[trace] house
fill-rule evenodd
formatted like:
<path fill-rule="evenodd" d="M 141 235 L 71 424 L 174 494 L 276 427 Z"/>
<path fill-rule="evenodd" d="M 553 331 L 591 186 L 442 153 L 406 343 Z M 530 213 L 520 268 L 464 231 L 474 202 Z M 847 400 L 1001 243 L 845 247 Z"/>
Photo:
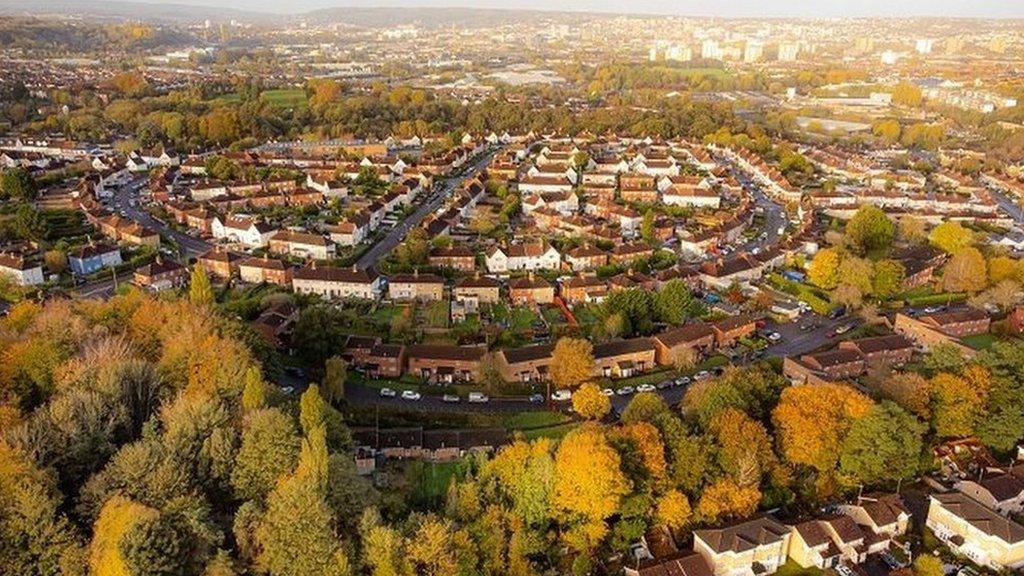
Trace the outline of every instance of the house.
<path fill-rule="evenodd" d="M 625 566 L 624 571 L 626 576 L 714 576 L 714 571 L 702 555 L 693 551 L 687 551 L 666 557 L 641 560 L 636 567 Z"/>
<path fill-rule="evenodd" d="M 180 287 L 187 283 L 190 275 L 187 268 L 171 260 L 164 261 L 158 256 L 153 263 L 142 266 L 134 271 L 133 281 L 137 286 L 157 291 Z"/>
<path fill-rule="evenodd" d="M 294 327 L 299 315 L 299 308 L 289 303 L 280 303 L 263 311 L 256 320 L 251 323 L 252 328 L 258 333 L 272 346 L 280 348 L 286 347 L 290 342 Z"/>
<path fill-rule="evenodd" d="M 281 230 L 269 238 L 269 252 L 276 254 L 287 254 L 301 257 L 325 260 L 335 257 L 335 246 L 326 238 L 318 234 L 313 234 L 289 230 Z"/>
<path fill-rule="evenodd" d="M 861 338 L 840 343 L 838 348 L 852 350 L 861 355 L 867 366 L 873 365 L 900 366 L 910 361 L 914 351 L 914 343 L 904 336 L 899 334 L 891 334 L 882 336 Z"/>
<path fill-rule="evenodd" d="M 715 576 L 748 576 L 773 574 L 787 559 L 791 530 L 771 517 L 766 515 L 746 520 L 726 527 L 693 531 L 694 549 L 701 554 L 712 568 Z"/>
<path fill-rule="evenodd" d="M 283 286 L 292 286 L 292 268 L 281 261 L 264 256 L 247 258 L 238 262 L 237 267 L 240 279 L 244 282 L 255 284 L 265 283 Z"/>
<path fill-rule="evenodd" d="M 509 296 L 512 303 L 516 305 L 539 304 L 550 304 L 554 302 L 555 290 L 553 285 L 543 278 L 535 277 L 531 272 L 528 276 L 514 279 L 509 282 Z"/>
<path fill-rule="evenodd" d="M 367 376 L 374 378 L 399 378 L 404 373 L 406 358 L 406 351 L 405 346 L 398 344 L 376 344 L 370 350 L 366 357 L 364 366 Z"/>
<path fill-rule="evenodd" d="M 637 260 L 648 259 L 653 255 L 653 251 L 650 246 L 645 243 L 640 242 L 621 244 L 613 248 L 610 257 L 611 262 L 615 264 L 626 264 Z"/>
<path fill-rule="evenodd" d="M 862 355 L 855 350 L 845 349 L 837 349 L 828 351 L 800 356 L 800 362 L 824 380 L 835 381 L 858 377 L 865 372 L 865 364 Z"/>
<path fill-rule="evenodd" d="M 217 217 L 212 221 L 211 231 L 214 238 L 234 243 L 239 243 L 249 247 L 261 247 L 266 246 L 270 238 L 275 234 L 276 229 L 268 223 L 255 221 L 247 218 Z"/>
<path fill-rule="evenodd" d="M 502 377 L 508 382 L 544 382 L 548 380 L 550 367 L 555 344 L 536 344 L 517 348 L 503 349 L 497 352 L 497 359 Z"/>
<path fill-rule="evenodd" d="M 841 559 L 840 551 L 833 541 L 830 535 L 823 526 L 821 521 L 815 519 L 799 523 L 792 527 L 789 549 L 789 556 L 802 568 L 816 567 L 820 569 L 833 568 L 838 565 Z"/>
<path fill-rule="evenodd" d="M 1002 515 L 1021 514 L 1024 510 L 1024 464 L 1019 464 L 1007 470 L 997 469 L 983 469 L 980 473 L 980 478 L 963 480 L 957 483 L 956 489 Z"/>
<path fill-rule="evenodd" d="M 693 350 L 697 352 L 707 351 L 714 347 L 716 332 L 711 325 L 701 322 L 694 322 L 670 329 L 651 338 L 656 348 L 656 360 L 659 365 L 673 365 L 680 354 L 682 350 Z"/>
<path fill-rule="evenodd" d="M 457 270 L 467 272 L 471 272 L 475 269 L 476 257 L 476 253 L 467 247 L 463 246 L 454 246 L 446 248 L 432 248 L 428 256 L 428 264 L 431 266 L 451 268 Z"/>
<path fill-rule="evenodd" d="M 593 349 L 595 377 L 616 378 L 626 378 L 647 371 L 655 366 L 656 350 L 652 341 L 648 338 L 633 338 L 633 339 L 613 341 L 596 344 Z"/>
<path fill-rule="evenodd" d="M 903 536 L 908 531 L 911 514 L 898 494 L 888 494 L 876 497 L 868 496 L 861 497 L 858 503 L 839 505 L 839 511 L 849 517 L 865 530 L 877 536 L 884 537 L 890 540 Z"/>
<path fill-rule="evenodd" d="M 600 302 L 607 294 L 609 290 L 607 282 L 595 276 L 575 276 L 560 281 L 559 293 L 562 299 L 567 303 L 571 305 L 582 303 Z"/>
<path fill-rule="evenodd" d="M 546 269 L 557 270 L 561 264 L 561 255 L 556 249 L 545 241 L 539 241 L 513 245 L 504 248 L 500 247 L 494 247 L 487 253 L 485 259 L 488 271 L 494 273 L 502 273 L 517 270 L 531 270 Z"/>
<path fill-rule="evenodd" d="M 224 280 L 230 279 L 238 273 L 241 257 L 228 251 L 215 248 L 198 257 L 196 263 L 204 269 L 210 276 Z"/>
<path fill-rule="evenodd" d="M 1016 570 L 1024 567 L 1024 527 L 1012 520 L 1004 517 L 963 493 L 954 491 L 930 495 L 926 526 L 955 553 L 962 555 L 979 565 L 998 571 L 1003 569 Z"/>
<path fill-rule="evenodd" d="M 867 536 L 850 517 L 843 515 L 837 515 L 819 521 L 834 543 L 839 551 L 843 560 L 849 564 L 860 564 L 866 559 L 868 552 Z"/>
<path fill-rule="evenodd" d="M 736 282 L 742 284 L 762 278 L 762 264 L 748 254 L 742 254 L 731 259 L 706 262 L 700 267 L 700 275 L 702 283 L 706 286 L 713 289 L 726 289 Z"/>
<path fill-rule="evenodd" d="M 395 300 L 441 301 L 444 297 L 444 280 L 440 277 L 433 274 L 420 274 L 417 269 L 413 274 L 398 274 L 391 276 L 388 280 L 388 297 Z"/>
<path fill-rule="evenodd" d="M 711 326 L 715 333 L 715 342 L 718 347 L 724 347 L 731 346 L 738 340 L 749 336 L 755 333 L 757 329 L 757 319 L 748 315 L 738 315 L 715 322 Z"/>
<path fill-rule="evenodd" d="M 418 344 L 408 347 L 407 356 L 408 374 L 422 378 L 429 383 L 443 383 L 468 382 L 477 378 L 480 360 L 486 352 L 486 348 L 478 347 L 462 347 L 458 346 Z"/>
<path fill-rule="evenodd" d="M 896 253 L 892 257 L 904 267 L 904 276 L 901 287 L 906 290 L 927 284 L 932 281 L 935 270 L 945 262 L 947 256 L 943 252 L 929 245 L 920 245 Z"/>
<path fill-rule="evenodd" d="M 705 209 L 718 209 L 721 203 L 721 199 L 718 193 L 712 190 L 696 186 L 674 185 L 663 191 L 662 196 L 662 202 L 667 205 L 682 206 L 687 206 Z"/>
<path fill-rule="evenodd" d="M 608 254 L 599 248 L 587 244 L 570 249 L 571 250 L 567 251 L 565 259 L 572 267 L 574 271 L 588 270 L 601 267 L 608 263 Z"/>
<path fill-rule="evenodd" d="M 41 265 L 28 263 L 23 256 L 15 254 L 0 252 L 0 276 L 4 276 L 10 278 L 16 283 L 21 286 L 32 286 L 40 284 L 44 282 L 43 270 Z"/>
<path fill-rule="evenodd" d="M 370 300 L 377 300 L 381 293 L 381 278 L 374 269 L 342 268 L 327 266 L 318 266 L 314 263 L 294 271 L 292 278 L 292 286 L 295 293 L 315 294 L 328 299 L 352 298 Z"/>
<path fill-rule="evenodd" d="M 990 327 L 990 317 L 983 311 L 972 307 L 967 309 L 943 312 L 921 316 L 919 320 L 923 323 L 932 327 L 945 334 L 956 338 L 987 333 Z"/>
<path fill-rule="evenodd" d="M 338 245 L 345 246 L 353 246 L 363 241 L 366 237 L 370 230 L 370 216 L 364 213 L 359 213 L 349 217 L 335 225 L 331 225 L 325 226 L 325 230 L 329 235 L 330 239 Z"/>
<path fill-rule="evenodd" d="M 453 290 L 453 300 L 460 301 L 474 300 L 478 303 L 494 304 L 500 301 L 500 293 L 501 283 L 494 279 L 484 276 L 478 276 L 462 279 L 457 282 Z"/>
<path fill-rule="evenodd" d="M 73 273 L 79 276 L 84 276 L 92 274 L 104 268 L 115 268 L 123 263 L 120 250 L 117 246 L 105 244 L 97 244 L 91 243 L 75 250 L 68 254 L 68 264 Z"/>
<path fill-rule="evenodd" d="M 896 332 L 906 336 L 925 351 L 939 344 L 948 344 L 956 347 L 967 357 L 973 356 L 975 351 L 961 342 L 960 339 L 944 332 L 937 327 L 935 321 L 926 322 L 921 318 L 917 318 L 898 312 L 895 317 L 893 328 Z"/>

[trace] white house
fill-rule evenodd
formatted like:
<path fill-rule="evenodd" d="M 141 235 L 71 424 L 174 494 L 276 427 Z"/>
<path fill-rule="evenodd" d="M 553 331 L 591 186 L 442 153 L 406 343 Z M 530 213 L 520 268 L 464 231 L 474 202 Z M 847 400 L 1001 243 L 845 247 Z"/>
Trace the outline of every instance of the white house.
<path fill-rule="evenodd" d="M 485 261 L 489 272 L 496 273 L 502 273 L 515 270 L 531 270 L 546 269 L 557 270 L 561 263 L 561 255 L 554 247 L 543 241 L 509 246 L 492 248 L 486 255 Z"/>
<path fill-rule="evenodd" d="M 218 217 L 212 221 L 211 230 L 214 238 L 234 243 L 240 243 L 249 247 L 264 247 L 277 230 L 267 222 L 256 222 L 247 218 Z"/>
<path fill-rule="evenodd" d="M 0 253 L 0 276 L 5 276 L 12 279 L 16 283 L 22 286 L 29 286 L 41 284 L 44 280 L 42 268 L 39 264 L 36 265 L 28 264 L 22 256 L 14 254 Z"/>

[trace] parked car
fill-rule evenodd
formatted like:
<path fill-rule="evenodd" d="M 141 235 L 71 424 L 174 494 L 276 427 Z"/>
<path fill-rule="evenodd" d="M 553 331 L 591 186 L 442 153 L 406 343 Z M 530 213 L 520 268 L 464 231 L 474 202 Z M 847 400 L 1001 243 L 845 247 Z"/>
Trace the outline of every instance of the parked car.
<path fill-rule="evenodd" d="M 848 567 L 842 564 L 838 564 L 835 568 L 836 572 L 841 576 L 856 576 L 854 572 Z"/>
<path fill-rule="evenodd" d="M 688 384 L 691 382 L 691 378 L 688 376 L 684 376 L 680 377 L 675 380 L 675 385 L 679 386 L 683 386 Z"/>
<path fill-rule="evenodd" d="M 468 396 L 468 401 L 471 403 L 485 403 L 489 402 L 489 397 L 481 392 L 470 392 Z"/>
<path fill-rule="evenodd" d="M 572 394 L 571 390 L 563 389 L 559 389 L 551 394 L 551 399 L 554 401 L 567 401 L 571 400 Z"/>
<path fill-rule="evenodd" d="M 614 391 L 610 388 L 605 388 L 601 390 L 602 395 L 607 396 L 612 396 L 614 395 Z"/>
<path fill-rule="evenodd" d="M 624 386 L 617 389 L 615 393 L 620 396 L 624 396 L 632 394 L 636 391 L 632 386 Z"/>
<path fill-rule="evenodd" d="M 834 331 L 835 335 L 840 335 L 845 333 L 849 331 L 852 327 L 852 325 L 842 325 L 835 328 Z"/>
<path fill-rule="evenodd" d="M 655 386 L 656 389 L 661 390 L 669 388 L 674 385 L 674 380 L 666 380 L 664 381 L 658 382 Z"/>
<path fill-rule="evenodd" d="M 396 397 L 397 393 L 394 389 L 388 388 L 382 388 L 380 391 L 380 396 L 387 398 L 392 398 Z"/>
<path fill-rule="evenodd" d="M 533 394 L 529 396 L 529 402 L 534 403 L 543 403 L 544 401 L 544 395 L 540 394 Z"/>
<path fill-rule="evenodd" d="M 693 375 L 693 381 L 698 381 L 706 379 L 711 376 L 710 372 L 706 370 L 702 370 Z"/>
<path fill-rule="evenodd" d="M 774 342 L 781 340 L 782 336 L 777 332 L 772 332 L 768 334 L 767 333 L 766 337 L 769 341 Z"/>
<path fill-rule="evenodd" d="M 419 401 L 422 397 L 420 393 L 413 390 L 406 390 L 401 393 L 401 398 L 404 400 L 415 401 Z"/>
<path fill-rule="evenodd" d="M 457 395 L 450 394 L 446 394 L 442 397 L 442 401 L 450 403 L 456 403 L 460 402 L 460 397 Z"/>
<path fill-rule="evenodd" d="M 638 392 L 654 392 L 657 388 L 653 385 L 649 384 L 641 384 L 636 388 Z"/>

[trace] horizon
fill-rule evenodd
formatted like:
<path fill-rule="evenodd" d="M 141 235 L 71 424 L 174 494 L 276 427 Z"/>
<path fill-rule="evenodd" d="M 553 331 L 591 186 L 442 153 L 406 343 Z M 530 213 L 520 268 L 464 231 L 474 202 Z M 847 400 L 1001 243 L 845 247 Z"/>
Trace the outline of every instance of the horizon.
<path fill-rule="evenodd" d="M 704 3 L 663 0 L 641 0 L 625 12 L 619 3 L 609 0 L 586 2 L 579 0 L 559 0 L 555 3 L 538 0 L 526 0 L 514 6 L 494 0 L 417 0 L 381 1 L 359 0 L 344 2 L 328 0 L 298 0 L 289 4 L 291 8 L 282 10 L 280 4 L 261 0 L 130 0 L 122 2 L 98 2 L 102 4 L 130 4 L 177 5 L 208 9 L 226 9 L 262 14 L 297 16 L 316 11 L 348 8 L 369 9 L 482 10 L 622 15 L 641 17 L 681 17 L 737 19 L 758 18 L 781 19 L 854 19 L 874 18 L 889 19 L 907 18 L 1024 20 L 1024 3 L 1016 5 L 988 0 L 972 3 L 966 7 L 956 0 L 915 0 L 887 3 L 883 0 L 823 2 L 808 0 L 780 1 L 765 3 L 754 0 L 729 0 L 710 6 Z M 93 5 L 97 2 L 66 0 L 62 4 L 70 9 L 77 4 Z M 25 12 L 46 13 L 45 9 L 29 9 Z"/>

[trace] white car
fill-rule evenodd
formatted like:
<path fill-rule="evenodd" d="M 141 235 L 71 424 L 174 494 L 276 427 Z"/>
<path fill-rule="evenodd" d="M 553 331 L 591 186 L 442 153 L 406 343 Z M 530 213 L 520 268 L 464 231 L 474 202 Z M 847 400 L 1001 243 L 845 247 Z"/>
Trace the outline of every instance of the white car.
<path fill-rule="evenodd" d="M 486 403 L 490 400 L 488 396 L 480 392 L 470 392 L 468 396 L 468 401 L 471 403 Z"/>
<path fill-rule="evenodd" d="M 401 397 L 403 400 L 418 401 L 422 397 L 420 393 L 412 390 L 406 390 L 401 393 Z"/>
<path fill-rule="evenodd" d="M 394 398 L 397 394 L 395 390 L 390 388 L 382 388 L 380 391 L 380 396 L 387 398 Z"/>
<path fill-rule="evenodd" d="M 782 336 L 777 332 L 771 332 L 766 336 L 769 341 L 774 342 L 781 340 Z"/>
<path fill-rule="evenodd" d="M 460 402 L 460 398 L 458 395 L 446 394 L 442 397 L 442 401 L 449 403 L 456 403 Z"/>
<path fill-rule="evenodd" d="M 637 386 L 636 390 L 639 392 L 653 392 L 657 389 L 654 385 L 650 384 L 644 384 Z"/>
<path fill-rule="evenodd" d="M 559 389 L 551 394 L 551 399 L 554 401 L 567 401 L 571 400 L 572 396 L 572 392 L 567 389 Z"/>
<path fill-rule="evenodd" d="M 688 376 L 682 376 L 684 377 L 677 378 L 675 381 L 675 385 L 680 386 L 686 385 L 690 383 L 692 379 Z"/>
<path fill-rule="evenodd" d="M 617 395 L 622 396 L 633 394 L 636 390 L 630 386 L 625 386 L 620 388 L 615 391 Z"/>
<path fill-rule="evenodd" d="M 835 566 L 836 572 L 841 576 L 855 576 L 855 573 L 848 567 L 844 565 L 840 564 Z"/>
<path fill-rule="evenodd" d="M 616 393 L 610 388 L 605 388 L 601 390 L 602 395 L 607 396 L 612 396 Z"/>
<path fill-rule="evenodd" d="M 710 372 L 706 370 L 703 370 L 693 375 L 693 380 L 698 381 L 706 379 L 710 377 Z"/>

